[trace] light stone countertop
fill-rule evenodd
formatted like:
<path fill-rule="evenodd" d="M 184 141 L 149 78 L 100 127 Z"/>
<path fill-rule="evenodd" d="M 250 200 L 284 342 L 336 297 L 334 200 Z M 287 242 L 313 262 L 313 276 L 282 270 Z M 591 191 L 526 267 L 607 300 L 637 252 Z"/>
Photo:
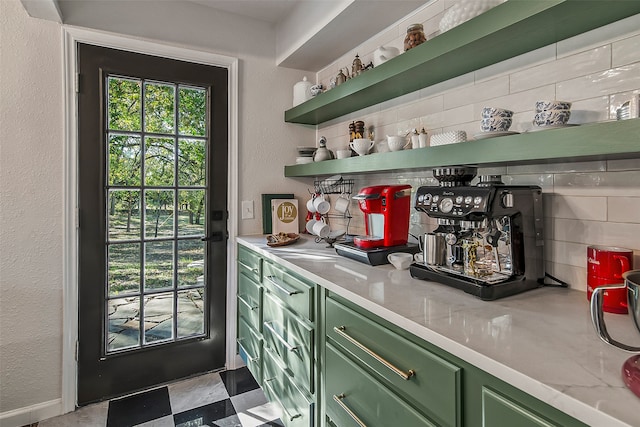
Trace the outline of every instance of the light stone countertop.
<path fill-rule="evenodd" d="M 308 236 L 302 235 L 299 241 L 291 245 L 273 248 L 267 246 L 265 235 L 237 236 L 237 242 L 359 305 L 377 315 L 593 427 L 640 426 L 640 399 L 625 387 L 621 377 L 621 366 L 631 354 L 608 345 L 599 339 L 591 322 L 586 293 L 560 288 L 542 288 L 494 301 L 483 301 L 462 291 L 438 283 L 413 279 L 407 270 L 396 270 L 391 265 L 371 266 L 340 256 L 323 242 L 316 243 Z M 640 345 L 640 337 L 629 316 L 606 314 L 607 328 L 614 338 L 631 345 Z"/>

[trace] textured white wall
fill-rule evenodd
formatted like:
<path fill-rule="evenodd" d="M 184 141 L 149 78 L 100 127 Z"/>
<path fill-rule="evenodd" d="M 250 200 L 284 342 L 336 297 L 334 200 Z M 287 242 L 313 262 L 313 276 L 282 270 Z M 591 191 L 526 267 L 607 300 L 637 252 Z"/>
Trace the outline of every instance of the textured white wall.
<path fill-rule="evenodd" d="M 62 248 L 63 128 L 61 31 L 58 24 L 29 18 L 18 1 L 4 1 L 0 2 L 0 308 L 0 413 L 27 405 L 58 399 L 61 395 L 62 308 Z"/>
<path fill-rule="evenodd" d="M 0 0 L 0 106 L 1 110 L 0 147 L 0 415 L 41 404 L 49 404 L 61 399 L 62 325 L 63 161 L 63 73 L 62 32 L 59 24 L 28 17 L 18 0 Z M 261 233 L 260 193 L 293 192 L 303 201 L 308 183 L 284 178 L 282 165 L 295 163 L 295 146 L 315 144 L 315 129 L 284 124 L 283 111 L 292 105 L 292 86 L 307 73 L 297 70 L 280 69 L 275 66 L 275 34 L 267 24 L 213 13 L 210 9 L 187 2 L 159 2 L 154 5 L 154 14 L 149 14 L 149 2 L 73 2 L 79 8 L 61 8 L 70 14 L 65 23 L 169 43 L 239 58 L 239 200 L 255 200 L 256 220 L 238 221 L 241 234 Z M 120 6 L 119 13 L 110 8 L 114 4 Z M 229 215 L 238 215 L 239 209 L 232 209 Z"/>

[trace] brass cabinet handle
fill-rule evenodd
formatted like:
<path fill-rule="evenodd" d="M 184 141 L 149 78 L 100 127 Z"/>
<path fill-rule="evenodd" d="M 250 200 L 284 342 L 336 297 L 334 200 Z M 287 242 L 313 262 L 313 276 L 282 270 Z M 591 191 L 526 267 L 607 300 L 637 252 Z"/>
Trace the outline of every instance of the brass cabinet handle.
<path fill-rule="evenodd" d="M 273 389 L 269 383 L 269 381 L 271 381 L 275 379 L 276 378 L 270 378 L 269 380 L 265 380 L 264 383 L 265 387 L 269 390 L 272 396 L 277 400 L 283 411 L 285 415 L 289 420 L 290 421 L 292 421 L 302 416 L 302 414 L 298 414 L 292 415 L 289 412 L 285 407 L 277 396 Z"/>
<path fill-rule="evenodd" d="M 238 345 L 244 350 L 248 357 L 251 362 L 257 362 L 259 359 L 259 357 L 255 357 L 251 356 L 251 355 L 242 344 L 242 341 L 245 339 L 243 338 L 239 338 L 236 340 Z"/>
<path fill-rule="evenodd" d="M 253 306 L 248 302 L 244 299 L 242 295 L 238 294 L 237 297 L 237 299 L 245 305 L 252 311 L 253 311 L 259 308 L 258 306 Z"/>
<path fill-rule="evenodd" d="M 257 275 L 259 275 L 259 269 L 257 268 L 252 267 L 239 260 L 238 259 L 238 264 Z"/>
<path fill-rule="evenodd" d="M 344 338 L 356 346 L 381 363 L 403 379 L 408 380 L 412 377 L 416 375 L 414 370 L 409 370 L 405 372 L 395 366 L 355 339 L 349 335 L 345 332 L 346 328 L 344 325 L 339 327 L 334 327 L 333 329 L 336 333 Z"/>
<path fill-rule="evenodd" d="M 276 338 L 279 341 L 286 347 L 288 351 L 295 351 L 299 348 L 297 346 L 293 346 L 288 343 L 286 339 L 279 334 L 273 327 L 271 323 L 272 322 L 263 322 L 263 324 Z"/>
<path fill-rule="evenodd" d="M 278 283 L 274 280 L 274 276 L 265 276 L 265 280 L 266 279 L 279 291 L 288 296 L 290 296 L 301 293 L 301 291 L 294 290 L 294 291 L 287 289 Z"/>
<path fill-rule="evenodd" d="M 333 395 L 333 399 L 360 427 L 366 427 L 366 426 L 354 412 L 341 400 L 345 398 L 345 394 L 340 394 L 338 395 Z"/>

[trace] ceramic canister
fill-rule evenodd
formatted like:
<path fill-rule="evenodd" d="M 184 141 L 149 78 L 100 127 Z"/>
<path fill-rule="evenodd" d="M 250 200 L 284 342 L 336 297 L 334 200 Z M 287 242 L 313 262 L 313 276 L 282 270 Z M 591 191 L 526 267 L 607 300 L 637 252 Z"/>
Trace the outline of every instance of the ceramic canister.
<path fill-rule="evenodd" d="M 312 87 L 312 83 L 308 81 L 306 75 L 302 81 L 298 82 L 294 85 L 293 92 L 293 105 L 294 107 L 312 98 L 311 87 Z"/>

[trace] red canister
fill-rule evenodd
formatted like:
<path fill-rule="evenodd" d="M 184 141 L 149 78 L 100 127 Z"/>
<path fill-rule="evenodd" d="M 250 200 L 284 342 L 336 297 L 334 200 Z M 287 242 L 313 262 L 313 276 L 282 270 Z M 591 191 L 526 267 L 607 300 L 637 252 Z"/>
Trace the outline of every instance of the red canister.
<path fill-rule="evenodd" d="M 587 295 L 589 302 L 595 287 L 617 284 L 623 284 L 622 273 L 633 268 L 633 250 L 624 248 L 601 246 L 589 246 L 587 249 Z M 627 293 L 625 288 L 611 289 L 604 292 L 603 305 L 604 312 L 627 314 Z"/>

